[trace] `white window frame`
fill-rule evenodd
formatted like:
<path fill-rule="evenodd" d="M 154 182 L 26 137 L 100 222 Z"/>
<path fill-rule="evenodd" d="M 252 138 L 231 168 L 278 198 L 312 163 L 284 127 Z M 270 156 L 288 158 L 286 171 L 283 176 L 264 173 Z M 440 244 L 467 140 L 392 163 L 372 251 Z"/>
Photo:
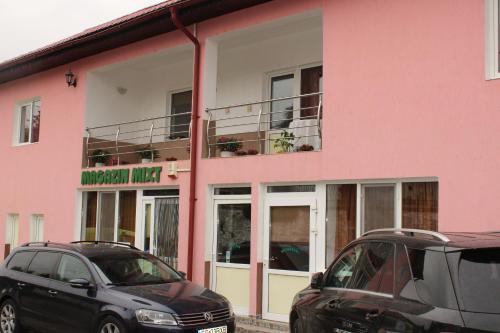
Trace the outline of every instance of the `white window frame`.
<path fill-rule="evenodd" d="M 19 214 L 11 213 L 12 214 L 8 214 L 6 223 L 5 234 L 5 244 L 10 244 L 10 248 L 11 252 L 16 246 L 17 248 L 19 241 Z"/>
<path fill-rule="evenodd" d="M 499 4 L 500 0 L 485 0 L 485 47 L 486 45 L 485 54 L 485 63 L 486 65 L 485 72 L 487 80 L 498 79 L 500 78 L 499 57 Z"/>
<path fill-rule="evenodd" d="M 271 100 L 272 96 L 272 82 L 273 78 L 288 75 L 294 75 L 293 82 L 294 85 L 293 90 L 293 96 L 299 96 L 301 93 L 301 83 L 302 79 L 301 75 L 303 69 L 311 68 L 320 66 L 324 66 L 323 61 L 318 61 L 316 62 L 299 65 L 292 67 L 268 72 L 265 74 L 264 85 L 264 93 L 265 99 Z M 266 118 L 267 123 L 267 131 L 273 131 L 280 132 L 280 129 L 271 130 L 271 103 L 267 103 L 264 105 L 265 111 L 268 115 Z M 293 99 L 294 109 L 294 113 L 293 118 L 297 118 L 300 117 L 300 99 L 298 98 Z"/>
<path fill-rule="evenodd" d="M 13 137 L 13 144 L 16 146 L 21 146 L 35 144 L 40 141 L 32 142 L 33 122 L 33 107 L 36 102 L 42 103 L 40 98 L 34 98 L 17 104 L 15 110 L 15 115 L 14 120 L 15 118 Z M 29 137 L 27 142 L 21 142 L 20 138 L 21 132 L 21 111 L 23 107 L 29 107 Z"/>
<path fill-rule="evenodd" d="M 173 90 L 167 92 L 166 105 L 166 114 L 167 118 L 165 120 L 165 134 L 166 140 L 172 140 L 170 139 L 171 131 L 171 123 L 172 107 L 173 95 L 190 91 L 192 92 L 192 87 L 187 87 L 185 88 Z M 181 138 L 178 140 L 189 140 L 189 137 L 185 138 Z"/>
<path fill-rule="evenodd" d="M 32 216 L 31 214 L 30 227 L 30 242 L 40 242 L 44 240 L 44 215 L 42 214 L 33 214 Z"/>

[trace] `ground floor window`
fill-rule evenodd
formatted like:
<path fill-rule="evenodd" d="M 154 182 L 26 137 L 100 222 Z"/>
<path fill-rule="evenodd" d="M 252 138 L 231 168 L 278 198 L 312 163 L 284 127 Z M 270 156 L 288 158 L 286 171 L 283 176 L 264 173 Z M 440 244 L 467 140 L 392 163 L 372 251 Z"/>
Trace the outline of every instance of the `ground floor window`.
<path fill-rule="evenodd" d="M 336 184 L 326 185 L 327 196 L 326 205 L 326 265 L 332 262 L 336 255 L 351 241 L 361 234 L 368 231 L 381 228 L 400 228 L 423 229 L 437 231 L 438 227 L 438 182 L 403 182 Z"/>
<path fill-rule="evenodd" d="M 9 254 L 11 250 L 17 247 L 19 239 L 19 214 L 9 214 L 7 218 L 5 232 L 5 257 Z"/>
<path fill-rule="evenodd" d="M 40 214 L 34 214 L 31 216 L 30 227 L 30 241 L 33 242 L 40 242 L 44 240 L 44 215 Z"/>
<path fill-rule="evenodd" d="M 163 190 L 130 190 L 96 191 L 82 192 L 82 226 L 81 239 L 91 241 L 95 240 L 117 242 L 130 244 L 156 255 L 175 268 L 177 267 L 178 261 L 179 190 Z"/>

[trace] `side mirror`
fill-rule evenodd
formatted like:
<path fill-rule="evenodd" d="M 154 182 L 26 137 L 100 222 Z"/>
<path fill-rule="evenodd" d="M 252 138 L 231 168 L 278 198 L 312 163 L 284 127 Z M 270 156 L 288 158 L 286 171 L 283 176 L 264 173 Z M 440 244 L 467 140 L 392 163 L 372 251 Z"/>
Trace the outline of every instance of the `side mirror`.
<path fill-rule="evenodd" d="M 181 278 L 186 279 L 187 274 L 184 272 L 180 271 L 178 273 L 183 277 Z"/>
<path fill-rule="evenodd" d="M 81 289 L 87 289 L 91 287 L 91 283 L 87 280 L 82 278 L 77 278 L 79 279 L 74 279 L 69 281 L 71 287 Z"/>
<path fill-rule="evenodd" d="M 313 274 L 313 275 L 311 279 L 311 283 L 310 285 L 312 289 L 319 289 L 321 288 L 324 276 L 324 274 L 320 272 Z"/>

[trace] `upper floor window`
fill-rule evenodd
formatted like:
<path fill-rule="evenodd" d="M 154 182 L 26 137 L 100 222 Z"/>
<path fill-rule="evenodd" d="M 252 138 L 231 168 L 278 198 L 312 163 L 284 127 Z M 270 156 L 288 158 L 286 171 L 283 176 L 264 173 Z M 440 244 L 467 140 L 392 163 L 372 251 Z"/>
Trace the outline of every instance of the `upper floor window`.
<path fill-rule="evenodd" d="M 25 103 L 19 105 L 17 111 L 17 125 L 16 123 L 17 131 L 16 136 L 15 143 L 22 144 L 35 143 L 39 141 L 40 126 L 41 116 L 41 100 L 34 100 L 29 102 Z"/>
<path fill-rule="evenodd" d="M 500 64 L 499 41 L 500 36 L 499 31 L 499 16 L 500 5 L 499 7 L 500 0 L 486 0 L 485 2 L 486 14 L 485 12 L 486 26 L 486 79 L 495 79 L 500 78 Z"/>

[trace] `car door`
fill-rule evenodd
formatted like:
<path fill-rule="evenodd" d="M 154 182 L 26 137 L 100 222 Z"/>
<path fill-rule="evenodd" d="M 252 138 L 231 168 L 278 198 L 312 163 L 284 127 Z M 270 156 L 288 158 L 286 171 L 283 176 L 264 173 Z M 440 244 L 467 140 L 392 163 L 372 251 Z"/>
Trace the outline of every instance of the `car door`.
<path fill-rule="evenodd" d="M 347 251 L 328 274 L 324 290 L 330 292 L 330 298 L 324 303 L 323 308 L 329 327 L 334 327 L 340 332 L 376 332 L 380 326 L 382 316 L 388 304 L 392 298 L 393 286 L 394 245 L 390 243 L 376 242 L 362 242 Z"/>
<path fill-rule="evenodd" d="M 47 305 L 50 300 L 49 287 L 54 270 L 60 258 L 60 253 L 49 251 L 38 251 L 32 260 L 26 272 L 18 275 L 19 299 L 19 304 L 23 318 L 21 320 L 31 327 L 36 328 L 40 331 L 45 332 L 57 332 L 54 328 L 54 322 L 55 318 L 58 314 L 49 312 Z"/>
<path fill-rule="evenodd" d="M 63 254 L 55 273 L 54 279 L 50 285 L 51 299 L 47 305 L 52 313 L 65 314 L 57 317 L 55 323 L 58 332 L 68 332 L 77 333 L 90 332 L 95 318 L 99 311 L 99 303 L 97 300 L 97 291 L 94 280 L 87 265 L 78 257 L 70 254 Z M 82 287 L 72 286 L 69 282 L 75 279 L 83 279 L 91 283 L 89 287 Z"/>
<path fill-rule="evenodd" d="M 341 306 L 348 291 L 347 287 L 353 277 L 356 263 L 361 253 L 362 249 L 362 245 L 354 245 L 344 251 L 327 271 L 323 280 L 323 286 L 321 291 L 312 294 L 301 307 L 305 309 L 302 314 L 304 328 L 306 332 L 321 332 L 344 331 L 349 324 L 345 319 L 341 312 Z"/>

